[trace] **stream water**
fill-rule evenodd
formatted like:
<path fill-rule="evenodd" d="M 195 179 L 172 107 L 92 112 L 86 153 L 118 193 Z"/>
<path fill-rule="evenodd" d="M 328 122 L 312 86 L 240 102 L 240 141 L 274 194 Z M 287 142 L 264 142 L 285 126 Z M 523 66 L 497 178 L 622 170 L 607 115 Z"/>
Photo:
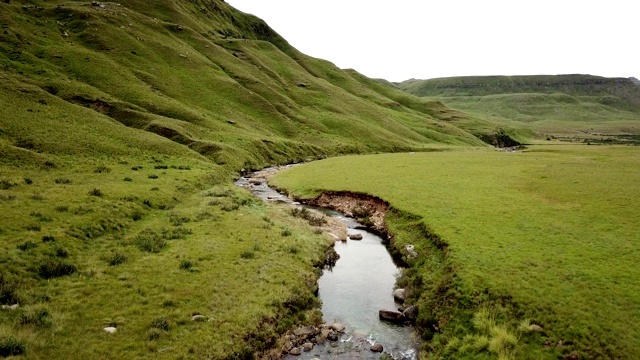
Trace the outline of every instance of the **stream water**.
<path fill-rule="evenodd" d="M 328 342 L 298 356 L 289 355 L 284 359 L 379 359 L 383 354 L 371 352 L 370 348 L 374 342 L 384 345 L 384 353 L 398 360 L 410 360 L 417 359 L 416 344 L 412 328 L 381 321 L 378 316 L 378 310 L 396 310 L 400 304 L 395 303 L 392 295 L 399 270 L 387 250 L 380 237 L 365 230 L 354 220 L 336 212 L 327 212 L 347 224 L 347 234 L 362 234 L 362 240 L 337 241 L 334 247 L 340 258 L 332 269 L 325 269 L 318 281 L 323 317 L 326 323 L 339 322 L 346 326 L 346 331 L 337 342 Z M 236 181 L 236 185 L 245 187 L 256 196 L 268 201 L 278 201 L 294 204 L 290 199 L 269 187 L 261 177 L 256 178 L 244 177 Z"/>

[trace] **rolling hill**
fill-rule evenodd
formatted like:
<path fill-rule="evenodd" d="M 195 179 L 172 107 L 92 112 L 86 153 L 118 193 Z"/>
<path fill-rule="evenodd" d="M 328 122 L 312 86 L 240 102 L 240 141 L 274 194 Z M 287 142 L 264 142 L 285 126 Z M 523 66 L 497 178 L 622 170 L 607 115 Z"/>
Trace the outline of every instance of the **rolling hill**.
<path fill-rule="evenodd" d="M 568 75 L 542 76 L 485 76 L 445 78 L 425 80 L 411 79 L 395 85 L 399 88 L 412 94 L 441 101 L 448 106 L 500 124 L 530 131 L 543 138 L 553 138 L 574 139 L 579 141 L 637 142 L 640 131 L 640 86 L 635 78 L 609 78 L 587 75 Z"/>

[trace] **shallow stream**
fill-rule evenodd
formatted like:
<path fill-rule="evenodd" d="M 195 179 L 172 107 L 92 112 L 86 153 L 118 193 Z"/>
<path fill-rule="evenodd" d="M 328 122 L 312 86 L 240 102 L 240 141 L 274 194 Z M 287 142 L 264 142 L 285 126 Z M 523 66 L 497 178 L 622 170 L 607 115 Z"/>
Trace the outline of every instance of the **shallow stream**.
<path fill-rule="evenodd" d="M 286 359 L 378 359 L 383 355 L 370 351 L 371 345 L 376 342 L 383 345 L 385 353 L 396 359 L 412 360 L 417 358 L 416 345 L 412 328 L 393 324 L 379 320 L 378 310 L 396 310 L 400 304 L 394 303 L 393 292 L 399 269 L 388 252 L 380 237 L 367 231 L 354 220 L 336 212 L 327 212 L 347 224 L 347 234 L 362 234 L 362 240 L 337 241 L 334 247 L 340 258 L 332 269 L 325 269 L 318 281 L 323 317 L 326 323 L 339 322 L 346 326 L 346 331 L 337 342 L 328 342 L 298 356 L 287 355 Z M 256 196 L 268 201 L 278 201 L 294 204 L 290 199 L 268 187 L 263 177 L 264 171 L 249 177 L 244 177 L 236 181 L 236 185 L 245 187 Z"/>

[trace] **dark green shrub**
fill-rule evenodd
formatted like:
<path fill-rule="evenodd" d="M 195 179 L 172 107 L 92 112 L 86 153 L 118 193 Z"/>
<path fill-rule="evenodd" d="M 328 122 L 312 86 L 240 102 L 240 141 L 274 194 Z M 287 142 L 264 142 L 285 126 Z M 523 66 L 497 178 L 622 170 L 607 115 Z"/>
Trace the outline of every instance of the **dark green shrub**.
<path fill-rule="evenodd" d="M 95 188 L 91 190 L 90 190 L 88 194 L 91 196 L 102 197 L 103 195 L 103 194 L 100 189 Z"/>
<path fill-rule="evenodd" d="M 36 193 L 32 195 L 31 194 L 31 199 L 38 201 L 41 201 L 45 199 L 43 195 Z"/>
<path fill-rule="evenodd" d="M 132 220 L 137 221 L 141 220 L 142 219 L 144 214 L 140 211 L 135 211 L 132 216 Z"/>
<path fill-rule="evenodd" d="M 59 205 L 55 207 L 55 211 L 60 212 L 68 212 L 69 208 L 68 206 L 64 205 Z"/>
<path fill-rule="evenodd" d="M 134 171 L 135 171 L 139 170 L 143 168 L 142 166 L 134 166 L 130 169 Z"/>
<path fill-rule="evenodd" d="M 156 340 L 160 338 L 162 334 L 162 331 L 156 328 L 152 328 L 147 331 L 147 336 L 150 341 L 152 341 Z"/>
<path fill-rule="evenodd" d="M 24 342 L 18 339 L 13 336 L 6 337 L 0 337 L 0 357 L 5 357 L 23 355 L 26 351 L 26 346 Z"/>
<path fill-rule="evenodd" d="M 148 177 L 150 179 L 158 179 L 158 175 L 154 174 L 149 174 Z"/>
<path fill-rule="evenodd" d="M 67 258 L 69 254 L 67 249 L 63 247 L 57 247 L 55 250 L 55 256 L 61 258 Z"/>
<path fill-rule="evenodd" d="M 126 182 L 131 182 L 134 180 L 128 177 L 125 177 L 123 180 Z"/>
<path fill-rule="evenodd" d="M 157 169 L 167 169 L 170 168 L 166 165 L 155 165 L 154 168 Z"/>
<path fill-rule="evenodd" d="M 46 161 L 43 164 L 43 168 L 44 166 L 45 170 L 49 170 L 55 168 L 56 168 L 56 164 L 50 161 Z"/>
<path fill-rule="evenodd" d="M 57 178 L 53 181 L 57 184 L 71 184 L 71 180 L 67 178 Z"/>
<path fill-rule="evenodd" d="M 24 180 L 25 184 L 30 185 L 34 182 L 33 181 L 31 178 L 25 177 Z"/>
<path fill-rule="evenodd" d="M 56 239 L 52 236 L 50 235 L 46 235 L 42 237 L 42 242 L 54 242 L 55 240 Z"/>
<path fill-rule="evenodd" d="M 281 234 L 283 237 L 287 237 L 292 235 L 292 231 L 288 228 L 285 228 L 281 233 Z"/>
<path fill-rule="evenodd" d="M 51 260 L 39 265 L 37 270 L 40 277 L 45 279 L 49 279 L 59 277 L 70 275 L 77 272 L 77 267 L 73 265 L 59 260 Z"/>
<path fill-rule="evenodd" d="M 31 224 L 26 227 L 26 230 L 30 231 L 34 231 L 37 232 L 41 231 L 41 229 L 40 225 L 35 224 Z"/>
<path fill-rule="evenodd" d="M 30 249 L 35 248 L 38 246 L 37 244 L 29 240 L 21 244 L 17 245 L 17 247 L 19 250 L 26 251 Z"/>
<path fill-rule="evenodd" d="M 153 319 L 148 327 L 158 329 L 164 331 L 169 331 L 170 327 L 169 321 L 165 318 L 161 317 Z"/>
<path fill-rule="evenodd" d="M 183 224 L 191 222 L 191 218 L 186 216 L 180 216 L 174 213 L 173 213 L 169 215 L 170 223 L 174 226 L 179 226 Z"/>
<path fill-rule="evenodd" d="M 292 246 L 287 247 L 287 251 L 292 254 L 297 254 L 299 251 L 298 247 L 292 245 Z"/>
<path fill-rule="evenodd" d="M 193 263 L 189 260 L 181 260 L 179 265 L 179 269 L 184 270 L 191 270 L 193 267 Z"/>
<path fill-rule="evenodd" d="M 149 190 L 151 191 L 159 191 L 159 188 L 158 187 L 154 187 Z"/>
<path fill-rule="evenodd" d="M 126 262 L 127 258 L 124 254 L 118 253 L 114 253 L 107 261 L 110 266 L 116 266 Z"/>
<path fill-rule="evenodd" d="M 144 200 L 143 201 L 143 205 L 147 206 L 148 207 L 152 207 L 152 204 L 150 200 L 146 199 Z"/>
<path fill-rule="evenodd" d="M 183 239 L 187 237 L 185 236 L 192 234 L 192 230 L 188 228 L 180 227 L 176 227 L 176 228 L 169 230 L 171 229 L 162 229 L 162 237 L 167 240 L 174 240 Z"/>

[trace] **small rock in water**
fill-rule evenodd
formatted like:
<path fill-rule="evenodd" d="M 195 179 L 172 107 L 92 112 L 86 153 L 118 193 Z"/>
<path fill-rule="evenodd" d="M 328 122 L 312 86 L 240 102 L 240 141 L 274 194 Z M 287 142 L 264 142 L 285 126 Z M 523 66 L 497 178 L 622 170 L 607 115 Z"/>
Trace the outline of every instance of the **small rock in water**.
<path fill-rule="evenodd" d="M 303 351 L 308 352 L 310 352 L 313 348 L 313 343 L 309 342 L 307 342 L 302 345 Z"/>
<path fill-rule="evenodd" d="M 363 239 L 363 235 L 361 234 L 353 234 L 349 235 L 349 237 L 351 240 L 361 240 Z"/>
<path fill-rule="evenodd" d="M 114 333 L 118 330 L 114 327 L 105 327 L 103 330 L 108 333 Z"/>
<path fill-rule="evenodd" d="M 339 323 L 335 323 L 330 327 L 335 331 L 340 332 L 344 332 L 345 330 L 345 326 L 343 324 Z"/>
<path fill-rule="evenodd" d="M 290 356 L 291 355 L 293 355 L 297 356 L 302 354 L 302 352 L 299 348 L 295 347 L 293 348 L 289 351 Z"/>
<path fill-rule="evenodd" d="M 370 350 L 374 352 L 382 352 L 384 350 L 382 344 L 378 343 L 376 343 L 371 346 Z"/>
<path fill-rule="evenodd" d="M 404 315 L 402 313 L 394 311 L 384 310 L 380 310 L 379 313 L 379 319 L 384 320 L 396 323 L 403 323 L 406 319 Z"/>

